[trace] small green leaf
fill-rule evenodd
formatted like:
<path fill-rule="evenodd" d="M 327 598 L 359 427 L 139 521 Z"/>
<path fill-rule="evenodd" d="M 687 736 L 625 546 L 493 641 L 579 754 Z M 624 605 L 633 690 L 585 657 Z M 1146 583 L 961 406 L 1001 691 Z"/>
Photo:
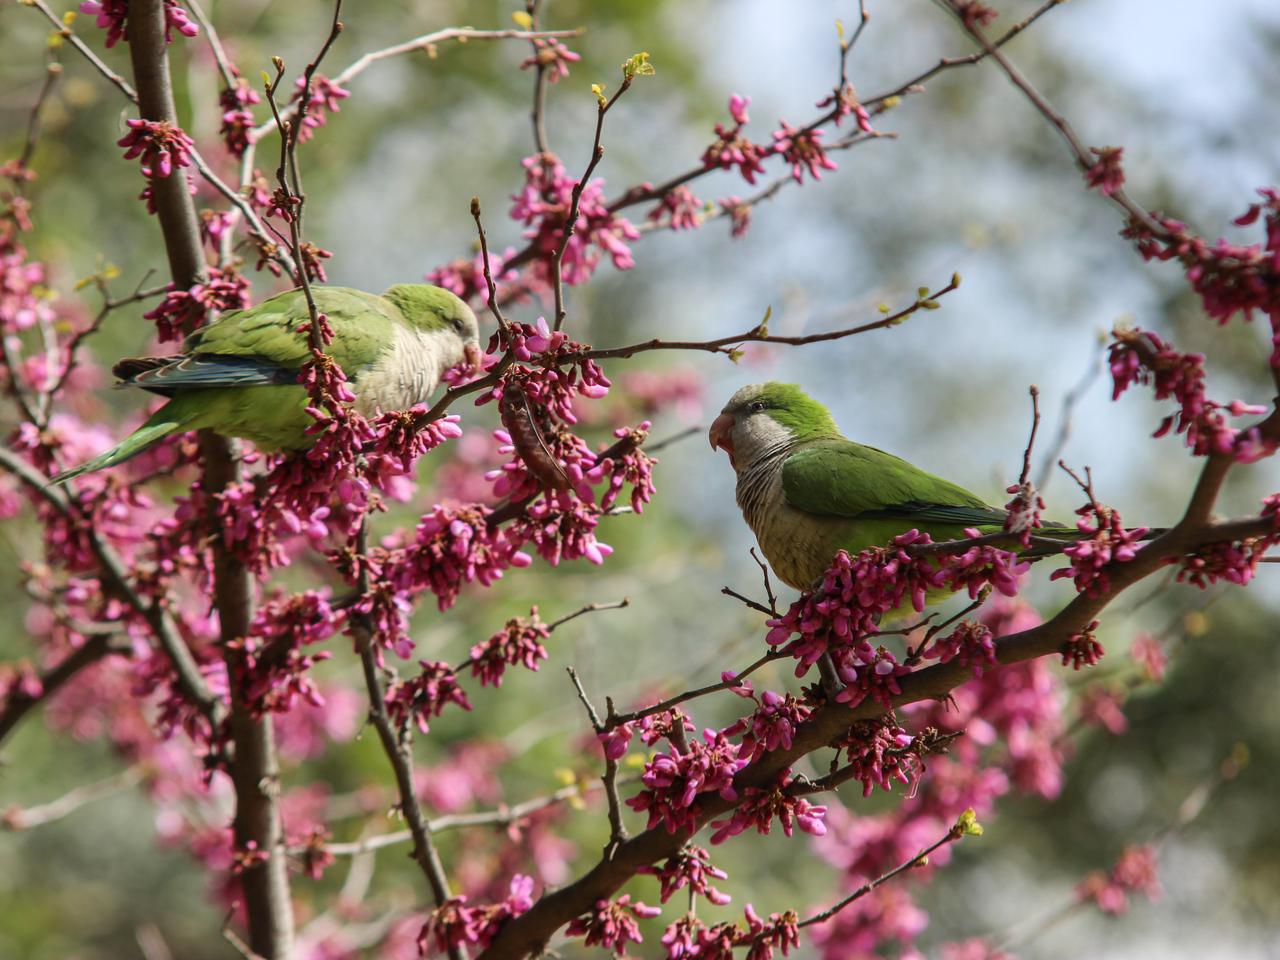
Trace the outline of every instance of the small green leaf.
<path fill-rule="evenodd" d="M 961 814 L 952 830 L 956 836 L 981 836 L 985 832 L 982 826 L 977 820 L 974 808 L 969 808 Z"/>
<path fill-rule="evenodd" d="M 516 11 L 511 14 L 511 18 L 518 28 L 527 31 L 532 29 L 533 23 L 531 15 L 525 11 Z"/>
<path fill-rule="evenodd" d="M 764 316 L 754 332 L 757 336 L 768 337 L 768 326 L 772 311 L 771 304 L 766 309 Z"/>
<path fill-rule="evenodd" d="M 651 76 L 655 74 L 655 69 L 649 61 L 649 54 L 645 52 L 640 52 L 631 57 L 621 65 L 624 77 L 628 82 L 638 76 Z"/>

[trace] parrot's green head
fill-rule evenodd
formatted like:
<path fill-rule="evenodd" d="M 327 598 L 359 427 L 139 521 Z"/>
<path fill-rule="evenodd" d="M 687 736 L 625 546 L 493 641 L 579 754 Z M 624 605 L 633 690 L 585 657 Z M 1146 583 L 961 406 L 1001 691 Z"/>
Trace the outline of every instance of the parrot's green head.
<path fill-rule="evenodd" d="M 393 303 L 413 326 L 425 332 L 435 333 L 445 336 L 451 348 L 448 352 L 453 361 L 448 367 L 465 360 L 475 373 L 479 368 L 483 352 L 480 348 L 478 321 L 472 309 L 461 299 L 451 292 L 440 287 L 426 284 L 399 284 L 388 288 L 382 296 Z"/>
<path fill-rule="evenodd" d="M 712 447 L 725 449 L 736 470 L 746 468 L 763 456 L 789 447 L 797 442 L 825 437 L 839 437 L 839 431 L 827 408 L 805 394 L 798 385 L 770 382 L 742 387 L 730 399 L 711 426 L 709 436 Z"/>

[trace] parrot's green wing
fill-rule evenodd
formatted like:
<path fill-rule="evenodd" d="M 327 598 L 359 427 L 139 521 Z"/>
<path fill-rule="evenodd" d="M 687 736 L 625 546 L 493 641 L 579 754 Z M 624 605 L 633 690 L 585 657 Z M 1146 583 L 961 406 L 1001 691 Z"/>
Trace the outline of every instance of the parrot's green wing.
<path fill-rule="evenodd" d="M 311 356 L 308 336 L 304 329 L 311 319 L 303 291 L 291 289 L 246 310 L 229 313 L 191 334 L 184 343 L 182 356 L 169 359 L 126 360 L 117 365 L 115 373 L 133 385 L 170 396 L 179 390 L 297 383 L 297 371 Z M 394 325 L 405 323 L 397 308 L 382 297 L 345 287 L 313 287 L 313 295 L 319 311 L 325 314 L 336 335 L 326 350 L 353 380 L 392 346 Z"/>
<path fill-rule="evenodd" d="M 1005 515 L 962 487 L 930 474 L 893 455 L 841 438 L 829 438 L 808 442 L 785 460 L 782 470 L 783 493 L 789 506 L 807 513 L 856 519 L 894 518 L 905 521 L 903 530 L 913 526 L 924 528 L 934 524 L 985 527 L 1002 525 Z"/>

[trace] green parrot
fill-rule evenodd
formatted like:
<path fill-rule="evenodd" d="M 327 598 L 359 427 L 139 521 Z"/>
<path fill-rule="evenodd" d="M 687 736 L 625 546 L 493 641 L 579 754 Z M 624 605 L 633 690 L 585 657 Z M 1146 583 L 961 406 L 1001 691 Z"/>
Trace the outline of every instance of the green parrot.
<path fill-rule="evenodd" d="M 733 395 L 709 429 L 710 445 L 726 450 L 737 475 L 736 499 L 775 575 L 792 587 L 805 591 L 822 577 L 840 548 L 853 555 L 869 547 L 886 545 L 892 538 L 915 527 L 937 541 L 965 538 L 965 528 L 976 527 L 985 534 L 1002 530 L 1006 514 L 960 486 L 926 472 L 891 454 L 845 439 L 826 408 L 794 385 L 774 382 L 743 387 Z M 1076 531 L 1060 528 L 1045 533 L 1076 538 Z"/>
<path fill-rule="evenodd" d="M 312 357 L 307 334 L 298 328 L 311 321 L 303 290 L 296 289 L 272 297 L 251 308 L 226 314 L 187 337 L 179 354 L 170 357 L 122 359 L 113 369 L 122 386 L 136 386 L 170 399 L 141 426 L 109 451 L 53 478 L 56 483 L 121 463 L 171 434 L 207 428 L 223 435 L 249 439 L 264 450 L 300 450 L 315 442 L 305 431 L 315 421 L 306 411 L 309 395 L 297 381 L 299 368 Z M 318 310 L 326 315 L 335 335 L 326 350 L 342 368 L 357 399 L 353 407 L 364 416 L 406 409 L 429 399 L 445 370 L 465 361 L 478 370 L 481 356 L 477 319 L 468 305 L 448 290 L 425 284 L 401 284 L 390 287 L 380 296 L 348 288 L 316 286 L 311 289 Z"/>

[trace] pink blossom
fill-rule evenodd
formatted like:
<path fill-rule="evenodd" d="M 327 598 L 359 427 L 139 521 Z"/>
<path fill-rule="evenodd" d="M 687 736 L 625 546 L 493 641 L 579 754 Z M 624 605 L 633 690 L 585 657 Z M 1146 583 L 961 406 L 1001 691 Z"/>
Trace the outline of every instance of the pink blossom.
<path fill-rule="evenodd" d="M 747 111 L 751 101 L 750 97 L 746 97 L 735 94 L 731 94 L 729 101 L 729 112 L 734 121 L 739 127 L 744 126 L 749 122 L 749 119 Z"/>
<path fill-rule="evenodd" d="M 1158 682 L 1163 679 L 1168 661 L 1168 657 L 1158 639 L 1152 635 L 1144 632 L 1136 635 L 1130 645 L 1129 654 L 1145 678 L 1151 681 Z"/>
<path fill-rule="evenodd" d="M 833 106 L 832 118 L 836 126 L 840 126 L 844 117 L 851 114 L 855 117 L 858 128 L 865 133 L 872 133 L 873 129 L 870 121 L 870 114 L 857 98 L 856 92 L 852 84 L 845 82 L 840 88 L 816 103 L 817 108 Z"/>
<path fill-rule="evenodd" d="M 738 800 L 732 777 L 749 762 L 739 757 L 737 748 L 720 731 L 704 730 L 701 741 L 692 741 L 686 750 L 659 754 L 646 763 L 641 779 L 646 788 L 625 803 L 637 811 L 648 812 L 647 830 L 661 823 L 669 833 L 695 830 L 699 824 L 700 807 L 697 801 L 700 794 L 712 792 L 729 801 Z"/>
<path fill-rule="evenodd" d="M 784 695 L 765 690 L 756 701 L 758 705 L 754 713 L 726 729 L 726 734 L 732 736 L 745 731 L 739 751 L 741 756 L 753 760 L 778 749 L 790 749 L 794 732 L 809 715 L 812 710 L 790 693 Z M 754 697 L 748 686 L 741 696 Z"/>
<path fill-rule="evenodd" d="M 709 879 L 727 879 L 729 875 L 711 864 L 709 854 L 704 848 L 689 843 L 667 859 L 661 867 L 646 865 L 639 868 L 636 873 L 652 875 L 659 879 L 661 886 L 661 902 L 665 903 L 677 892 L 687 886 L 695 894 L 706 897 L 712 903 L 723 906 L 733 899 L 710 885 Z"/>
<path fill-rule="evenodd" d="M 228 152 L 235 158 L 242 157 L 251 140 L 251 134 L 255 124 L 255 116 L 250 108 L 262 101 L 259 95 L 243 78 L 237 78 L 236 83 L 224 89 L 220 94 L 219 101 L 223 111 L 219 133 Z"/>
<path fill-rule="evenodd" d="M 127 39 L 128 0 L 85 0 L 79 5 L 80 12 L 96 17 L 96 26 L 107 31 L 106 47 L 110 48 L 122 39 Z M 172 42 L 172 31 L 176 30 L 185 37 L 190 38 L 198 35 L 198 27 L 189 18 L 186 11 L 179 5 L 178 0 L 164 0 L 165 34 L 166 43 Z"/>
<path fill-rule="evenodd" d="M 517 873 L 511 880 L 508 895 L 500 902 L 481 906 L 469 907 L 466 895 L 453 897 L 435 909 L 431 914 L 418 935 L 418 948 L 421 956 L 426 956 L 431 949 L 442 956 L 455 948 L 472 945 L 482 950 L 488 947 L 505 923 L 528 910 L 533 904 L 533 879 Z"/>
<path fill-rule="evenodd" d="M 910 668 L 898 662 L 895 656 L 881 645 L 869 658 L 860 651 L 853 651 L 842 658 L 837 664 L 837 672 L 845 687 L 837 695 L 836 700 L 854 708 L 869 697 L 876 702 L 887 707 L 891 705 L 893 696 L 903 692 L 897 682 L 898 677 L 911 672 Z"/>
<path fill-rule="evenodd" d="M 1110 196 L 1123 187 L 1125 176 L 1121 162 L 1123 147 L 1109 147 L 1099 148 L 1095 147 L 1090 150 L 1098 159 L 1084 174 L 1087 185 L 1091 188 L 1096 188 L 1105 196 Z"/>
<path fill-rule="evenodd" d="M 1083 666 L 1093 666 L 1100 660 L 1104 653 L 1104 649 L 1097 640 L 1094 632 L 1099 625 L 1099 621 L 1094 620 L 1084 630 L 1069 637 L 1062 649 L 1062 665 L 1072 664 L 1073 669 L 1078 670 Z"/>
<path fill-rule="evenodd" d="M 823 169 L 832 170 L 837 169 L 837 164 L 829 158 L 820 142 L 824 131 L 816 128 L 793 129 L 786 121 L 780 121 L 780 128 L 773 133 L 774 150 L 782 155 L 785 162 L 790 164 L 793 178 L 799 183 L 803 183 L 803 176 L 806 171 L 815 180 L 819 180 Z"/>
<path fill-rule="evenodd" d="M 534 154 L 522 161 L 526 171 L 525 186 L 512 199 L 511 218 L 527 226 L 523 236 L 532 242 L 539 255 L 533 269 L 534 276 L 542 283 L 550 285 L 555 253 L 563 242 L 576 184 L 554 154 Z M 612 213 L 604 200 L 603 181 L 596 178 L 582 188 L 573 234 L 568 238 L 561 264 L 562 281 L 572 286 L 586 282 L 596 268 L 602 254 L 609 256 L 616 269 L 625 270 L 635 265 L 627 241 L 639 239 L 640 233 L 629 221 Z"/>
<path fill-rule="evenodd" d="M 413 718 L 422 734 L 429 732 L 429 719 L 440 716 L 450 702 L 466 710 L 472 710 L 471 705 L 465 693 L 458 684 L 457 677 L 447 663 L 433 661 L 420 661 L 421 671 L 418 676 L 405 681 L 395 680 L 388 685 L 385 695 L 387 713 L 393 723 L 402 728 Z"/>
<path fill-rule="evenodd" d="M 144 175 L 148 176 L 169 177 L 175 167 L 188 167 L 191 162 L 190 153 L 194 146 L 193 141 L 183 130 L 167 121 L 152 121 L 140 119 L 127 119 L 128 133 L 118 141 L 118 145 L 126 148 L 124 159 L 132 159 L 140 157 Z"/>
<path fill-rule="evenodd" d="M 156 322 L 159 341 L 163 342 L 180 339 L 209 320 L 211 314 L 244 309 L 250 305 L 250 282 L 232 268 L 225 270 L 210 266 L 207 271 L 207 278 L 184 290 L 170 284 L 165 296 L 157 306 L 144 314 L 144 318 Z"/>
<path fill-rule="evenodd" d="M 1095 871 L 1086 876 L 1077 886 L 1076 895 L 1079 900 L 1092 902 L 1105 914 L 1119 915 L 1128 911 L 1128 894 L 1140 893 L 1151 900 L 1156 900 L 1163 894 L 1158 880 L 1155 848 L 1149 845 L 1132 845 L 1127 846 L 1109 872 Z"/>
<path fill-rule="evenodd" d="M 961 19 L 966 28 L 973 29 L 988 25 L 998 17 L 998 13 L 977 0 L 957 0 L 955 7 L 955 12 Z"/>
<path fill-rule="evenodd" d="M 876 786 L 886 791 L 891 790 L 891 781 L 895 780 L 908 785 L 917 772 L 917 761 L 910 750 L 915 740 L 906 730 L 898 725 L 893 713 L 889 712 L 877 719 L 856 721 L 848 735 L 837 745 L 844 751 L 854 777 L 863 784 L 863 796 L 870 796 Z"/>
<path fill-rule="evenodd" d="M 552 83 L 569 76 L 568 64 L 581 60 L 580 55 L 570 50 L 560 41 L 554 38 L 536 38 L 532 42 L 535 53 L 521 63 L 520 68 L 525 69 L 535 66 L 544 71 L 547 80 Z"/>
<path fill-rule="evenodd" d="M 1123 687 L 1097 682 L 1086 688 L 1081 696 L 1079 704 L 1079 712 L 1081 720 L 1086 723 L 1106 730 L 1113 735 L 1120 736 L 1128 730 L 1128 722 L 1123 711 L 1125 692 Z"/>
<path fill-rule="evenodd" d="M 472 646 L 469 657 L 472 675 L 480 679 L 482 685 L 500 686 L 507 666 L 523 665 L 526 669 L 537 671 L 539 662 L 547 658 L 547 652 L 542 642 L 550 636 L 550 629 L 538 618 L 538 608 L 533 606 L 528 619 L 519 617 L 508 620 L 504 629 L 493 634 L 487 640 Z"/>
<path fill-rule="evenodd" d="M 718 205 L 722 213 L 730 217 L 731 225 L 731 236 L 736 239 L 745 235 L 750 226 L 752 209 L 749 203 L 735 195 L 719 199 Z"/>
<path fill-rule="evenodd" d="M 599 945 L 612 949 L 616 956 L 624 956 L 627 942 L 643 942 L 636 920 L 655 917 L 661 913 L 660 909 L 648 906 L 639 901 L 632 902 L 629 894 L 625 894 L 614 900 L 600 899 L 589 914 L 576 918 L 566 927 L 565 934 L 570 937 L 585 936 L 585 946 Z"/>
<path fill-rule="evenodd" d="M 750 828 L 756 829 L 758 833 L 769 834 L 774 819 L 779 821 L 786 836 L 792 837 L 795 825 L 808 834 L 819 837 L 826 833 L 826 826 L 823 820 L 827 807 L 814 805 L 804 798 L 788 791 L 787 787 L 792 784 L 789 769 L 781 775 L 777 784 L 767 789 L 748 788 L 728 819 L 714 822 L 710 825 L 716 829 L 711 838 L 711 843 L 715 845 Z"/>
<path fill-rule="evenodd" d="M 310 91 L 305 114 L 301 119 L 297 134 L 299 142 L 306 142 L 314 136 L 314 131 L 326 125 L 328 121 L 328 114 L 339 112 L 341 100 L 349 98 L 350 92 L 322 74 L 315 74 L 311 79 Z M 290 103 L 300 103 L 307 86 L 305 77 L 299 77 L 295 85 L 296 89 Z"/>
<path fill-rule="evenodd" d="M 980 938 L 971 938 L 964 941 L 945 943 L 942 947 L 942 960 L 1015 960 L 1013 955 L 999 949 L 989 942 Z"/>
<path fill-rule="evenodd" d="M 924 659 L 938 659 L 942 664 L 956 659 L 961 666 L 971 666 L 974 677 L 981 677 L 986 667 L 997 663 L 996 648 L 991 630 L 984 624 L 974 621 L 962 621 L 950 635 L 937 639 L 923 653 Z"/>
<path fill-rule="evenodd" d="M 1069 566 L 1053 571 L 1049 579 L 1072 578 L 1078 592 L 1092 597 L 1106 594 L 1110 588 L 1109 570 L 1113 564 L 1128 562 L 1136 556 L 1142 539 L 1148 531 L 1147 527 L 1125 528 L 1118 511 L 1092 500 L 1076 511 L 1082 517 L 1076 524 L 1083 538 L 1063 548 L 1063 552 L 1070 560 Z"/>
<path fill-rule="evenodd" d="M 669 228 L 676 231 L 698 228 L 702 223 L 703 204 L 687 187 L 681 186 L 668 191 L 660 197 L 658 204 L 646 214 L 646 219 L 656 225 L 661 225 L 664 220 Z"/>
<path fill-rule="evenodd" d="M 449 290 L 467 302 L 477 297 L 482 303 L 488 304 L 488 287 L 484 277 L 484 261 L 482 252 L 477 252 L 471 259 L 458 258 L 427 273 L 425 279 L 431 283 Z M 500 254 L 494 251 L 489 252 L 490 274 L 497 288 L 501 289 L 503 284 L 512 284 L 519 280 L 520 274 L 516 268 L 507 268 L 504 264 L 516 254 L 514 247 L 508 247 Z"/>

